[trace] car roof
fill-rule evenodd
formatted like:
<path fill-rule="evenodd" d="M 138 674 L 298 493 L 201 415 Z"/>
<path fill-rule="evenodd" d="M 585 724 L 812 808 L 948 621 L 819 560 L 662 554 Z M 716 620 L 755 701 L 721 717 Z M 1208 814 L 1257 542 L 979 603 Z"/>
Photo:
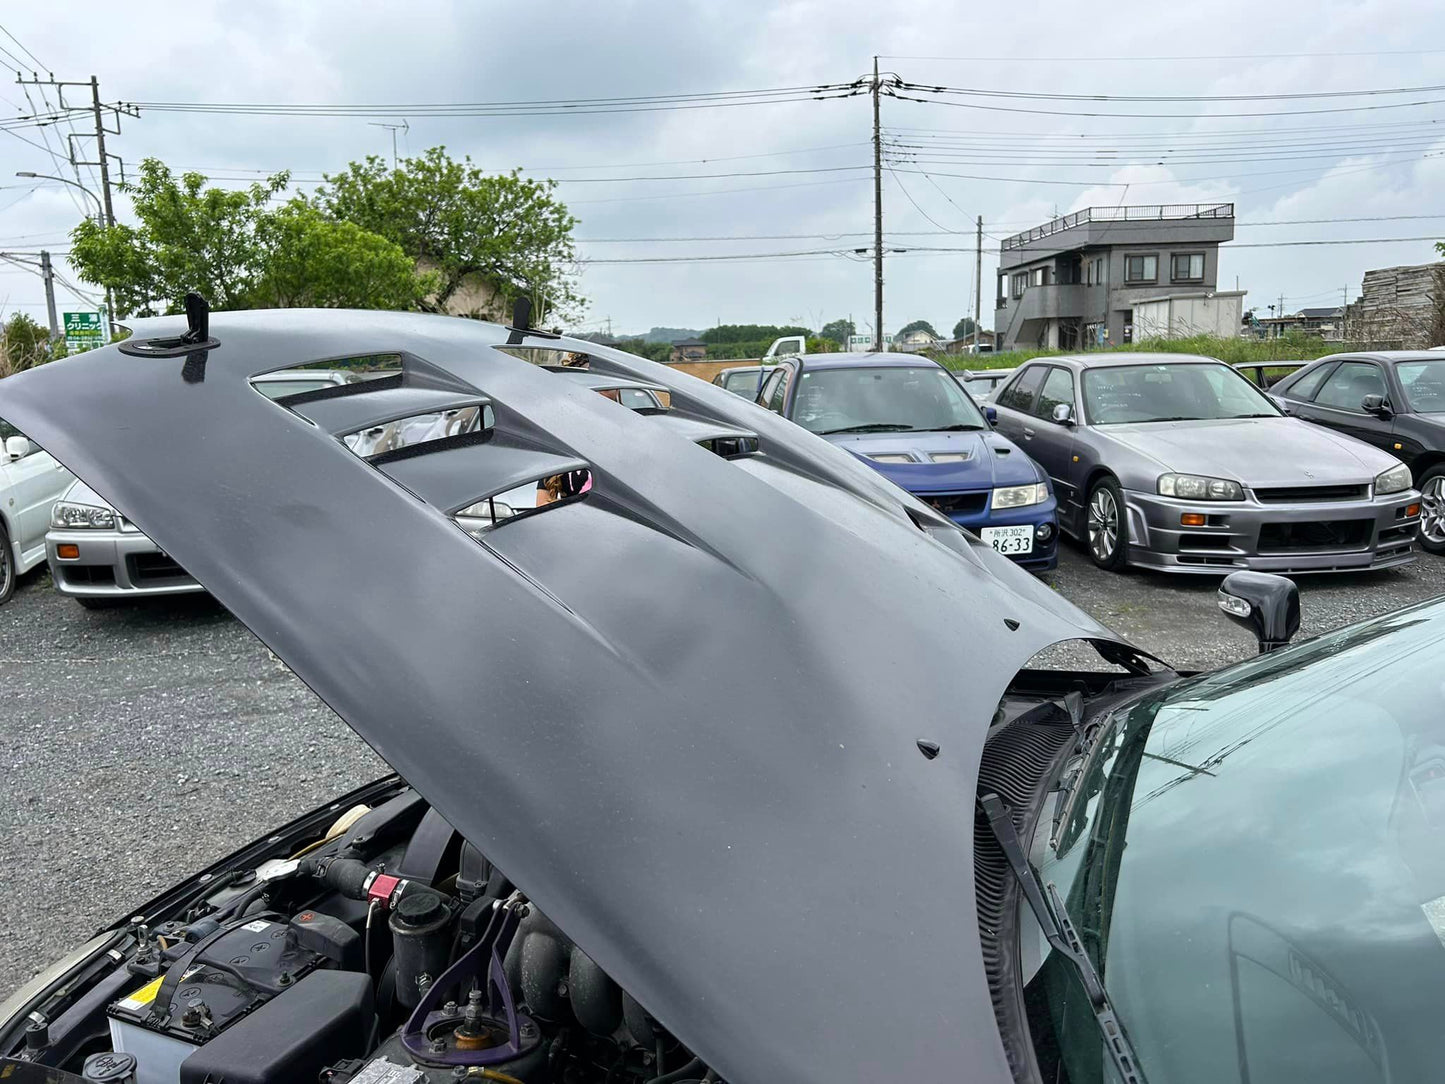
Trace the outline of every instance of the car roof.
<path fill-rule="evenodd" d="M 1081 354 L 1048 355 L 1033 358 L 1022 364 L 1045 363 L 1062 364 L 1078 370 L 1135 365 L 1156 365 L 1202 363 L 1224 364 L 1219 359 L 1207 356 L 1176 353 L 1152 352 L 1113 351 Z"/>
<path fill-rule="evenodd" d="M 979 939 L 973 857 L 974 796 L 984 737 L 1005 687 L 1039 650 L 1065 639 L 1090 638 L 1117 660 L 1140 657 L 1090 617 L 842 449 L 705 381 L 604 346 L 438 315 L 300 309 L 220 312 L 188 347 L 181 318 L 137 321 L 133 338 L 0 380 L 0 412 L 108 498 L 243 622 L 587 954 L 693 1052 L 729 1080 L 818 1084 L 869 1078 L 952 1079 L 960 1071 L 1008 1080 Z M 490 403 L 495 426 L 362 459 L 335 438 L 371 423 Z M 476 538 L 454 523 L 449 510 L 582 463 L 594 483 L 585 495 L 519 514 Z M 268 400 L 249 384 L 271 368 L 385 352 L 403 359 L 395 377 Z M 589 371 L 666 387 L 672 411 L 635 413 L 532 362 L 556 351 L 590 354 Z M 777 671 L 773 629 L 788 629 L 787 681 L 737 679 Z M 859 637 L 885 615 L 887 635 Z M 728 453 L 708 442 L 731 433 Z"/>
<path fill-rule="evenodd" d="M 720 370 L 715 374 L 714 379 L 740 373 L 749 373 L 758 371 L 767 368 L 772 368 L 772 366 L 754 365 L 747 366 L 738 366 L 725 368 Z"/>
<path fill-rule="evenodd" d="M 1336 361 L 1346 359 L 1357 359 L 1393 363 L 1404 361 L 1441 361 L 1441 352 L 1437 350 L 1378 350 L 1344 351 L 1315 359 L 1314 362 Z"/>
<path fill-rule="evenodd" d="M 786 356 L 780 360 L 792 360 L 797 362 L 805 369 L 880 368 L 933 367 L 943 369 L 941 365 L 931 359 L 919 355 L 894 352 L 836 352 Z"/>

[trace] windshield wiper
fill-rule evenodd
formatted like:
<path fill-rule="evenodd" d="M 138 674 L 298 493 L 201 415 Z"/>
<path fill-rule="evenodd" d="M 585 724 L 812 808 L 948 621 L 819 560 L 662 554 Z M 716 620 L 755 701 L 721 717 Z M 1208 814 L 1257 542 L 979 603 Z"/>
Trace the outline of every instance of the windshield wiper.
<path fill-rule="evenodd" d="M 869 423 L 819 431 L 817 435 L 827 435 L 841 433 L 892 432 L 915 431 L 914 427 L 905 423 Z"/>
<path fill-rule="evenodd" d="M 985 427 L 972 424 L 957 423 L 949 425 L 936 427 L 932 429 L 919 431 L 943 432 L 960 431 L 980 431 Z"/>
<path fill-rule="evenodd" d="M 1053 884 L 1045 884 L 1030 863 L 1014 825 L 1010 809 L 995 792 L 978 796 L 977 802 L 987 818 L 993 835 L 1001 848 L 1035 918 L 1050 946 L 1072 965 L 1089 1001 L 1105 1049 L 1123 1084 L 1147 1084 L 1136 1056 L 1099 977 Z"/>

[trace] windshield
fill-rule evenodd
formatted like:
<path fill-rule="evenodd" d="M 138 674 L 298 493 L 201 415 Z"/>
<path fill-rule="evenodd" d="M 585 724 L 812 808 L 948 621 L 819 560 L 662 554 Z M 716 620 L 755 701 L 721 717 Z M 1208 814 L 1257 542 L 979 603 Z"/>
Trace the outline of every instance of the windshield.
<path fill-rule="evenodd" d="M 726 376 L 724 385 L 725 389 L 731 392 L 755 395 L 758 390 L 762 373 L 761 369 L 752 371 L 731 373 Z"/>
<path fill-rule="evenodd" d="M 1409 408 L 1420 413 L 1445 413 L 1445 358 L 1420 361 L 1400 362 L 1396 364 L 1396 371 L 1405 394 Z"/>
<path fill-rule="evenodd" d="M 1090 424 L 1101 425 L 1183 420 L 1211 420 L 1280 415 L 1279 410 L 1254 385 L 1229 366 L 1214 362 L 1199 363 L 1117 366 L 1084 370 L 1082 385 L 1086 418 Z"/>
<path fill-rule="evenodd" d="M 947 371 L 933 366 L 907 367 L 847 368 L 804 371 L 800 378 L 792 420 L 815 433 L 937 431 L 984 429 L 988 426 L 975 404 Z"/>
<path fill-rule="evenodd" d="M 1346 1084 L 1439 1080 L 1445 1045 L 1437 1007 L 1445 997 L 1445 660 L 1445 603 L 1432 603 L 1355 626 L 1143 697 L 1106 724 L 1066 808 L 1053 850 L 1047 816 L 1033 855 L 1044 881 L 1055 883 L 1150 1080 L 1205 1084 L 1283 1080 Z M 1100 1040 L 1074 972 L 1027 934 L 1023 949 L 1035 1011 L 1029 1023 L 1039 1055 L 1072 1084 L 1103 1079 Z"/>

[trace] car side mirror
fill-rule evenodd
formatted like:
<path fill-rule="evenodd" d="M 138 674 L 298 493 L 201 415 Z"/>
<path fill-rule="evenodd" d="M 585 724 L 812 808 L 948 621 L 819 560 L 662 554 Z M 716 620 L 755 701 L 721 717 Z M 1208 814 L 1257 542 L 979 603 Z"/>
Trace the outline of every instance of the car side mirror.
<path fill-rule="evenodd" d="M 1361 408 L 1364 412 L 1385 418 L 1391 417 L 1393 412 L 1384 396 L 1377 394 L 1371 394 L 1363 397 L 1361 404 Z"/>
<path fill-rule="evenodd" d="M 1218 590 L 1218 605 L 1228 618 L 1247 628 L 1254 634 L 1261 655 L 1287 645 L 1299 629 L 1301 613 L 1298 588 L 1290 579 L 1273 574 L 1241 570 L 1226 577 Z"/>
<path fill-rule="evenodd" d="M 32 447 L 28 438 L 21 436 L 11 436 L 4 441 L 4 448 L 5 456 L 8 461 L 13 461 L 21 459 L 29 455 L 32 451 Z"/>
<path fill-rule="evenodd" d="M 1072 426 L 1074 422 L 1072 414 L 1072 406 L 1066 403 L 1057 403 L 1052 410 L 1052 421 L 1057 424 L 1068 426 Z"/>
<path fill-rule="evenodd" d="M 996 424 L 997 420 L 997 411 L 995 407 L 991 405 L 984 405 L 983 412 L 986 419 L 990 424 Z"/>

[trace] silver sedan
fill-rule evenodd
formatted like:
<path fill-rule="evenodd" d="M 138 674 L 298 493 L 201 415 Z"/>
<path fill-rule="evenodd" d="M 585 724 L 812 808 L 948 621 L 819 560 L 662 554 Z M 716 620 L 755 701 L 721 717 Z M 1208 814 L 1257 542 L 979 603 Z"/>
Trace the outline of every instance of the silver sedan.
<path fill-rule="evenodd" d="M 1036 359 L 1024 365 L 996 395 L 997 428 L 1015 441 L 1049 473 L 1057 496 L 1061 529 L 1086 543 L 1093 562 L 1107 570 L 1133 565 L 1171 572 L 1217 574 L 1244 568 L 1291 574 L 1386 568 L 1412 561 L 1421 503 L 1408 467 L 1384 450 L 1284 415 L 1268 397 L 1228 365 L 1205 357 L 1141 353 L 1106 353 Z"/>

